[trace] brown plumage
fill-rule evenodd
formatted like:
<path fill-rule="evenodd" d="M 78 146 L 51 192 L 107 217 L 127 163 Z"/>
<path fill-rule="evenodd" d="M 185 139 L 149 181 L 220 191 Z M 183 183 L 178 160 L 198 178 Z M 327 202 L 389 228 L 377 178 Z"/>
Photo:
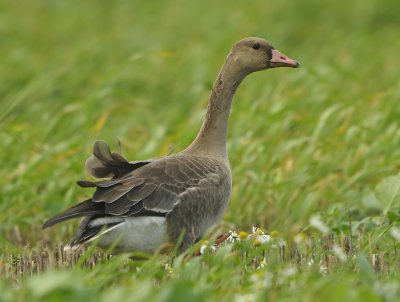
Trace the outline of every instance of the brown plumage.
<path fill-rule="evenodd" d="M 69 245 L 73 246 L 88 242 L 99 237 L 98 245 L 108 248 L 119 235 L 117 251 L 153 251 L 165 243 L 174 242 L 183 234 L 182 249 L 192 244 L 209 228 L 218 222 L 227 206 L 231 191 L 231 174 L 226 149 L 226 141 L 227 125 L 232 98 L 241 81 L 251 72 L 277 67 L 298 67 L 299 64 L 275 50 L 268 42 L 259 38 L 247 38 L 238 42 L 231 51 L 213 87 L 206 116 L 197 137 L 189 147 L 179 153 L 165 157 L 145 161 L 129 162 L 120 154 L 111 152 L 107 144 L 101 140 L 94 143 L 93 154 L 86 162 L 86 169 L 93 177 L 106 179 L 98 182 L 78 181 L 80 187 L 96 187 L 95 192 L 91 198 L 57 215 L 46 222 L 42 228 L 46 228 L 63 221 L 78 217 L 84 217 L 78 229 L 76 237 Z"/>

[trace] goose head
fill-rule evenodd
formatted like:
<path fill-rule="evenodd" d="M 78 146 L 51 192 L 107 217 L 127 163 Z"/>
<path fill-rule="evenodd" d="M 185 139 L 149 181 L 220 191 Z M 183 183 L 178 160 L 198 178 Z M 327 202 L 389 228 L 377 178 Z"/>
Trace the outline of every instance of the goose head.
<path fill-rule="evenodd" d="M 301 65 L 296 61 L 281 53 L 277 50 L 267 41 L 263 39 L 255 37 L 250 37 L 241 40 L 235 44 L 231 51 L 230 55 L 236 66 L 244 72 L 248 74 L 254 72 L 271 68 L 286 67 L 298 68 Z"/>

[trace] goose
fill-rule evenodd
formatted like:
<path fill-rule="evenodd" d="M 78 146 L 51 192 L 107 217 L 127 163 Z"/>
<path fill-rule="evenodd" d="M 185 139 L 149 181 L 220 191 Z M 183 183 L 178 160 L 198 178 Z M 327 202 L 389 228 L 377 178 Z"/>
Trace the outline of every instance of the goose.
<path fill-rule="evenodd" d="M 82 218 L 74 239 L 67 244 L 65 248 L 72 249 L 93 241 L 101 248 L 115 247 L 114 252 L 140 252 L 151 253 L 157 251 L 164 245 L 180 243 L 180 250 L 185 250 L 199 240 L 205 231 L 218 223 L 227 207 L 232 188 L 231 173 L 226 144 L 228 120 L 233 97 L 239 85 L 246 76 L 253 72 L 280 67 L 299 67 L 299 63 L 276 50 L 268 41 L 257 37 L 248 37 L 237 42 L 230 51 L 217 77 L 212 89 L 205 117 L 199 132 L 191 144 L 181 152 L 164 157 L 141 161 L 128 162 L 122 155 L 111 151 L 109 146 L 103 141 L 95 141 L 92 154 L 85 163 L 86 171 L 99 181 L 78 180 L 77 184 L 84 188 L 92 187 L 96 189 L 91 197 L 44 222 L 43 229 L 73 218 Z"/>

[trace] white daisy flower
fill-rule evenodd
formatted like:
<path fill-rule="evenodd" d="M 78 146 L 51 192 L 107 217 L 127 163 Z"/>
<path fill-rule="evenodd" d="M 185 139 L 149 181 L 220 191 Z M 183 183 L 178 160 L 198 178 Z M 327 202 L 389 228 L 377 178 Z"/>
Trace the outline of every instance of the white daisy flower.
<path fill-rule="evenodd" d="M 260 235 L 259 234 L 256 238 L 256 240 L 258 240 L 261 244 L 265 244 L 268 243 L 271 239 L 272 238 L 268 235 L 264 234 Z"/>
<path fill-rule="evenodd" d="M 255 242 L 257 242 L 257 244 L 264 244 L 268 243 L 271 239 L 271 236 L 266 234 L 258 227 L 254 227 L 252 228 L 253 234 L 248 235 L 248 238 L 255 237 Z"/>
<path fill-rule="evenodd" d="M 235 232 L 237 231 L 233 231 L 231 230 L 227 233 L 229 233 L 229 235 L 226 240 L 227 241 L 231 243 L 239 241 L 239 237 L 237 233 Z"/>
<path fill-rule="evenodd" d="M 200 250 L 201 251 L 199 251 L 202 256 L 204 254 L 206 250 L 212 250 L 210 251 L 215 252 L 216 250 L 216 246 L 214 245 L 209 245 L 208 242 L 205 242 L 205 243 L 201 245 Z"/>

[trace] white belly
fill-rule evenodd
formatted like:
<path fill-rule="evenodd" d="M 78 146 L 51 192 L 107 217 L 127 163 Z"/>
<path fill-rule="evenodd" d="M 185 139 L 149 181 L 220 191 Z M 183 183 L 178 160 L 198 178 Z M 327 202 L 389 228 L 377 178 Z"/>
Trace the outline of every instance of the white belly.
<path fill-rule="evenodd" d="M 142 217 L 135 217 L 119 218 L 125 221 L 109 229 L 99 236 L 97 243 L 101 248 L 107 248 L 115 244 L 115 252 L 153 252 L 162 246 L 168 243 L 169 239 L 167 233 L 167 226 L 165 217 L 144 216 Z M 95 219 L 90 224 L 102 223 Z M 98 220 L 104 219 L 106 218 L 99 218 Z"/>

